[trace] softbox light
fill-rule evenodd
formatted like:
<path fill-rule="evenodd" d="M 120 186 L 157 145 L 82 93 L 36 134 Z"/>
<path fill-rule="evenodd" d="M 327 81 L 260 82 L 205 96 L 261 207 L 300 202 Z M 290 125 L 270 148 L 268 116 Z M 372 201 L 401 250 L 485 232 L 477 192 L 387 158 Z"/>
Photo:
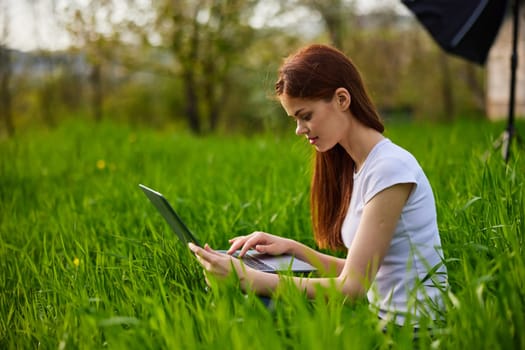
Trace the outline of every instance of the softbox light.
<path fill-rule="evenodd" d="M 506 13 L 509 1 L 502 0 L 402 0 L 403 4 L 409 9 L 437 43 L 446 51 L 479 64 L 484 64 L 487 58 L 490 49 L 498 33 Z"/>

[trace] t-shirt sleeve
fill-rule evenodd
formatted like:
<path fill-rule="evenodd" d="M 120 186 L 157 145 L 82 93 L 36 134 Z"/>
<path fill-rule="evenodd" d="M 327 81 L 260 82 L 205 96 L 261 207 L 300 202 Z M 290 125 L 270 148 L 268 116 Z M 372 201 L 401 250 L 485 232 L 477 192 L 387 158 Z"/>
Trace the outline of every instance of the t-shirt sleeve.
<path fill-rule="evenodd" d="M 372 164 L 363 184 L 364 203 L 368 203 L 371 199 L 381 191 L 397 184 L 408 183 L 413 183 L 417 185 L 417 178 L 416 173 L 419 166 L 410 159 L 389 158 L 376 159 L 378 160 Z"/>

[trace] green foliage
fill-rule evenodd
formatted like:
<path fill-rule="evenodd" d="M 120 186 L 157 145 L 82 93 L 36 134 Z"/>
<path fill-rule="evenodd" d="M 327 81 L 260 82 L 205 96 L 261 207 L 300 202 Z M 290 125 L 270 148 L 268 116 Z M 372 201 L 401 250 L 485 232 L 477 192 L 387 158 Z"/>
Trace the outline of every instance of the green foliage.
<path fill-rule="evenodd" d="M 292 286 L 284 286 L 277 293 L 273 310 L 266 309 L 255 296 L 241 294 L 234 279 L 206 292 L 201 269 L 186 248 L 182 246 L 138 188 L 140 182 L 162 191 L 195 233 L 214 247 L 224 248 L 229 237 L 259 229 L 298 239 L 312 246 L 308 206 L 311 149 L 302 139 L 279 135 L 194 137 L 183 131 L 161 131 L 143 130 L 106 122 L 97 124 L 70 121 L 53 130 L 28 132 L 0 142 L 0 348 L 139 348 L 318 349 L 322 348 L 389 349 L 525 348 L 524 242 L 524 166 L 521 150 L 515 149 L 507 167 L 489 142 L 503 129 L 495 124 L 464 122 L 452 126 L 400 124 L 387 126 L 387 136 L 411 151 L 418 158 L 433 185 L 451 285 L 446 318 L 432 337 L 422 330 L 416 340 L 409 329 L 392 327 L 378 322 L 365 303 L 347 304 L 341 296 L 330 290 L 310 302 Z"/>
<path fill-rule="evenodd" d="M 112 120 L 159 127 L 170 125 L 184 126 L 197 133 L 274 130 L 282 125 L 280 115 L 268 101 L 281 59 L 294 51 L 299 46 L 313 42 L 329 43 L 336 41 L 357 65 L 378 108 L 387 118 L 427 120 L 455 120 L 459 115 L 483 119 L 485 105 L 484 70 L 457 58 L 446 56 L 415 19 L 397 16 L 391 9 L 383 7 L 368 15 L 357 15 L 353 1 L 328 1 L 296 0 L 265 2 L 254 0 L 211 0 L 139 2 L 96 0 L 85 4 L 71 3 L 56 13 L 58 26 L 65 28 L 72 39 L 73 47 L 65 52 L 33 52 L 16 56 L 13 61 L 19 62 L 13 69 L 9 84 L 12 95 L 12 112 L 14 127 L 23 131 L 30 125 L 55 126 L 72 115 L 86 119 L 108 118 Z M 266 11 L 276 11 L 276 16 L 259 27 L 253 27 L 252 22 L 267 5 Z M 316 29 L 304 34 L 304 18 L 310 18 Z M 122 10 L 126 16 L 105 16 Z M 290 24 L 290 18 L 301 15 L 296 23 Z"/>

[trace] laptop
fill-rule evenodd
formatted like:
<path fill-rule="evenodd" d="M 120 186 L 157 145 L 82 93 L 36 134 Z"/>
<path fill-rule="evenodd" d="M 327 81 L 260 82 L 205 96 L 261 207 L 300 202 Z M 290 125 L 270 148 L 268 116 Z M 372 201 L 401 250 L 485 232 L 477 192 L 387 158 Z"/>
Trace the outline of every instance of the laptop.
<path fill-rule="evenodd" d="M 243 263 L 250 267 L 261 271 L 273 273 L 289 271 L 294 273 L 305 274 L 318 270 L 308 263 L 288 254 L 275 256 L 258 252 L 254 250 L 249 250 L 242 259 Z M 187 227 L 164 196 L 160 193 L 140 183 L 139 186 L 148 198 L 157 209 L 180 240 L 186 245 L 190 242 L 201 247 L 201 243 L 191 231 Z M 218 250 L 224 254 L 227 250 Z M 232 255 L 237 257 L 238 251 Z"/>

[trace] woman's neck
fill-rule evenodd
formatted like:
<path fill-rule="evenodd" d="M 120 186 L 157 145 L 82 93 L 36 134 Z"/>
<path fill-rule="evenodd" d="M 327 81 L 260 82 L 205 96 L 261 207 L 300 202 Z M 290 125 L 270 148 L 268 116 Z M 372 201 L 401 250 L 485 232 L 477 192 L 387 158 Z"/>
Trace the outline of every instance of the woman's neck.
<path fill-rule="evenodd" d="M 365 126 L 354 119 L 348 135 L 341 143 L 342 146 L 354 161 L 355 165 L 354 171 L 357 173 L 364 163 L 368 155 L 377 143 L 384 139 L 384 136 L 378 131 L 369 127 Z"/>

